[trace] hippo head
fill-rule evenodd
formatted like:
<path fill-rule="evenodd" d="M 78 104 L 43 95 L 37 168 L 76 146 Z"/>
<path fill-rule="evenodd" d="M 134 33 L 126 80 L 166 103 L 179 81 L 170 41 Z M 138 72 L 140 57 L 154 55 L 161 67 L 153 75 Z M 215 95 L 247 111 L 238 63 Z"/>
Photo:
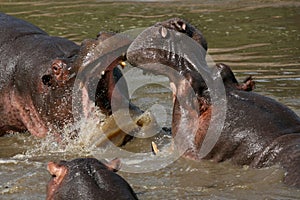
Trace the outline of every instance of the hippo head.
<path fill-rule="evenodd" d="M 131 41 L 123 39 L 123 43 L 103 50 L 103 42 L 114 34 L 106 33 L 100 33 L 96 39 L 85 40 L 80 47 L 68 40 L 62 38 L 43 36 L 33 52 L 29 52 L 26 56 L 26 64 L 24 68 L 17 68 L 15 73 L 16 91 L 13 96 L 13 100 L 20 113 L 22 122 L 27 130 L 36 136 L 43 137 L 50 131 L 60 137 L 61 129 L 67 124 L 74 122 L 74 110 L 72 105 L 74 104 L 74 91 L 78 89 L 81 95 L 77 100 L 82 106 L 82 110 L 86 110 L 86 105 L 91 104 L 90 101 L 99 108 L 104 118 L 112 114 L 111 107 L 111 100 L 113 94 L 116 103 L 128 102 L 127 86 L 125 81 L 120 79 L 122 76 L 121 70 L 117 67 L 123 58 L 122 53 L 116 57 L 109 58 L 116 55 L 110 52 L 120 48 L 120 52 L 125 52 Z M 105 58 L 101 64 L 106 67 L 102 69 L 95 68 L 94 61 L 96 64 L 99 57 Z M 130 103 L 130 109 L 136 114 L 141 114 L 140 110 Z M 96 80 L 91 82 L 97 85 L 85 84 L 88 80 Z M 118 86 L 114 87 L 116 82 L 118 82 Z M 75 84 L 76 81 L 83 84 Z"/>
<path fill-rule="evenodd" d="M 170 84 L 173 94 L 172 134 L 175 139 L 175 143 L 179 150 L 184 151 L 187 157 L 194 157 L 196 152 L 200 148 L 208 128 L 211 116 L 211 99 L 210 95 L 211 89 L 208 88 L 207 83 L 214 81 L 214 77 L 218 76 L 222 78 L 226 90 L 232 89 L 251 90 L 254 84 L 250 77 L 243 85 L 239 84 L 231 70 L 226 64 L 218 64 L 212 68 L 209 68 L 206 62 L 207 43 L 201 32 L 185 21 L 181 19 L 175 18 L 157 24 L 143 31 L 131 44 L 126 54 L 128 62 L 134 66 L 153 73 L 167 76 L 170 80 Z"/>
<path fill-rule="evenodd" d="M 10 99 L 13 104 L 10 112 L 18 112 L 15 117 L 22 125 L 16 126 L 21 130 L 27 130 L 32 134 L 41 137 L 45 136 L 48 131 L 56 129 L 71 121 L 72 116 L 71 107 L 72 89 L 76 74 L 76 70 L 72 65 L 80 48 L 71 41 L 61 38 L 48 36 L 44 33 L 39 32 L 31 37 L 20 37 L 20 41 L 10 44 L 16 45 L 13 49 L 18 56 L 15 56 L 16 62 L 13 74 L 13 86 L 10 91 Z"/>
<path fill-rule="evenodd" d="M 109 162 L 101 162 L 93 158 L 79 158 L 71 161 L 49 162 L 47 168 L 52 177 L 47 186 L 47 199 L 51 200 L 60 199 L 60 200 L 67 199 L 137 199 L 137 198 L 129 184 L 121 177 L 115 173 L 120 169 L 120 159 L 115 159 Z"/>
<path fill-rule="evenodd" d="M 1 108 L 0 135 L 16 131 L 20 132 L 28 130 L 32 134 L 36 136 L 43 137 L 49 132 L 58 134 L 65 125 L 74 121 L 74 110 L 72 105 L 78 101 L 82 106 L 82 110 L 86 110 L 90 100 L 99 107 L 103 118 L 111 114 L 111 100 L 114 92 L 115 97 L 115 104 L 128 100 L 127 89 L 125 81 L 119 80 L 122 74 L 116 67 L 123 56 L 121 56 L 122 45 L 126 47 L 128 40 L 124 40 L 118 45 L 102 47 L 104 43 L 102 42 L 114 34 L 102 33 L 96 39 L 86 40 L 79 46 L 73 42 L 65 38 L 49 36 L 48 34 L 39 28 L 27 22 L 5 14 L 0 12 L 0 25 L 1 29 L 0 34 L 0 82 L 1 80 L 0 89 L 1 93 L 0 100 Z M 104 67 L 101 71 L 95 71 L 93 63 L 100 57 L 109 58 L 115 54 L 110 53 L 116 49 L 120 49 L 120 55 L 111 59 L 101 60 Z M 80 87 L 82 92 L 81 98 L 74 99 L 74 91 Z M 95 79 L 94 85 L 86 84 L 84 79 Z M 119 82 L 118 87 L 115 87 L 115 82 Z M 82 86 L 76 84 L 76 79 Z M 91 92 L 90 88 L 95 88 Z M 138 109 L 131 110 L 139 111 Z"/>

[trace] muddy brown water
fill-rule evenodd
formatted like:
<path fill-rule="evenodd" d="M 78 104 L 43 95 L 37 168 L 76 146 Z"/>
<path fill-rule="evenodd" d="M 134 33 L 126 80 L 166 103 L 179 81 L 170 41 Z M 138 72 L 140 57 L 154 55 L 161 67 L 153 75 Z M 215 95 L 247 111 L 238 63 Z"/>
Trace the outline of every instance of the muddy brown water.
<path fill-rule="evenodd" d="M 183 17 L 202 30 L 209 44 L 209 53 L 215 62 L 223 62 L 231 66 L 240 81 L 251 74 L 256 80 L 256 92 L 271 97 L 288 106 L 300 115 L 300 18 L 300 1 L 234 1 L 230 0 L 220 1 L 178 1 L 90 1 L 67 0 L 63 1 L 0 1 L 0 11 L 26 20 L 40 27 L 50 34 L 67 38 L 79 43 L 86 38 L 92 38 L 100 31 L 115 31 L 120 32 L 136 28 L 147 27 L 158 21 L 173 17 Z M 281 182 L 284 173 L 277 166 L 261 169 L 251 169 L 246 166 L 238 167 L 226 162 L 217 164 L 209 161 L 196 162 L 180 158 L 171 164 L 158 170 L 145 173 L 136 173 L 123 171 L 119 172 L 132 186 L 140 199 L 294 199 L 300 199 L 300 191 L 296 189 L 287 187 Z M 68 159 L 79 157 L 91 156 L 91 149 L 83 142 L 72 143 L 67 147 L 61 147 L 49 139 L 37 139 L 27 134 L 14 133 L 0 138 L 0 199 L 45 199 L 46 193 L 46 185 L 50 177 L 46 169 L 47 162 L 55 160 Z M 151 109 L 159 114 L 156 115 L 162 126 L 170 126 L 171 98 L 170 90 L 160 83 L 167 83 L 166 79 L 153 77 L 160 84 L 141 84 L 132 94 L 132 100 L 138 105 L 145 109 Z M 141 139 L 129 144 L 126 148 L 134 153 L 140 151 L 141 147 L 145 147 L 145 151 L 149 150 L 150 139 Z M 143 83 L 144 78 L 138 76 L 133 83 L 138 84 Z M 91 131 L 90 124 L 86 122 L 85 133 Z M 133 157 L 130 163 L 139 163 L 139 158 Z M 159 163 L 152 163 L 158 167 Z"/>

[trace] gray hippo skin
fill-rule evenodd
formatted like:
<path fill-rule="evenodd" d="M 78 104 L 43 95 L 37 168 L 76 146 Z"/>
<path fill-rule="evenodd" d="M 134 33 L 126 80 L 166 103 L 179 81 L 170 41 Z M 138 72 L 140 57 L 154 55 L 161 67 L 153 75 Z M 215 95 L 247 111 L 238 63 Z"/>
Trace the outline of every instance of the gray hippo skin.
<path fill-rule="evenodd" d="M 23 131 L 27 130 L 32 134 L 39 137 L 43 137 L 49 132 L 57 135 L 60 129 L 66 124 L 73 122 L 72 109 L 72 92 L 75 79 L 79 70 L 83 71 L 87 65 L 103 54 L 96 50 L 102 43 L 106 39 L 114 34 L 104 33 L 100 34 L 96 39 L 85 40 L 80 46 L 69 40 L 62 38 L 50 36 L 42 30 L 32 24 L 8 15 L 0 13 L 0 116 L 0 136 L 13 131 Z M 95 102 L 105 115 L 111 115 L 110 106 L 111 92 L 114 88 L 114 83 L 119 80 L 122 75 L 121 71 L 116 67 L 121 60 L 121 55 L 112 63 L 108 63 L 108 67 L 104 74 L 100 72 L 97 76 L 84 78 L 96 78 L 101 79 L 97 88 Z M 119 100 L 121 101 L 128 98 L 126 82 L 124 80 L 117 91 L 124 93 L 119 95 Z M 121 47 L 129 45 L 131 41 L 123 40 Z"/>
<path fill-rule="evenodd" d="M 133 200 L 138 198 L 130 186 L 122 177 L 115 173 L 120 167 L 120 160 L 118 159 L 113 160 L 108 163 L 103 163 L 93 158 L 80 158 L 70 161 L 60 161 L 59 163 L 49 162 L 47 167 L 52 177 L 47 186 L 47 200 L 80 200 L 82 199 L 95 200 Z"/>
<path fill-rule="evenodd" d="M 56 115 L 52 124 L 59 124 L 66 119 L 70 119 L 71 113 L 67 111 L 69 107 L 68 102 L 70 102 L 71 94 L 69 89 L 71 85 L 68 80 L 74 73 L 74 69 L 68 70 L 63 63 L 54 59 L 59 58 L 65 59 L 68 62 L 72 62 L 80 47 L 72 42 L 62 38 L 52 37 L 48 35 L 40 29 L 26 22 L 4 14 L 0 14 L 0 73 L 0 89 L 1 93 L 0 104 L 0 111 L 1 115 L 0 124 L 0 133 L 2 134 L 10 130 L 17 131 L 29 130 L 32 134 L 40 137 L 44 136 L 48 130 L 48 119 L 52 118 Z M 52 87 L 46 82 L 53 81 Z M 68 72 L 64 75 L 63 71 Z M 53 105 L 62 105 L 58 107 Z"/>
<path fill-rule="evenodd" d="M 212 70 L 221 75 L 224 84 L 227 101 L 227 109 L 225 123 L 218 141 L 212 149 L 203 159 L 210 159 L 219 162 L 229 160 L 233 163 L 239 165 L 248 165 L 257 168 L 280 164 L 286 171 L 284 182 L 292 186 L 300 187 L 300 118 L 292 110 L 270 98 L 258 94 L 251 91 L 254 85 L 253 81 L 249 78 L 244 84 L 239 84 L 231 70 L 226 64 L 217 64 Z M 189 58 L 193 57 L 199 57 L 200 63 L 206 66 L 205 59 L 207 44 L 201 32 L 185 21 L 181 19 L 172 19 L 167 21 L 157 24 L 147 29 L 136 38 L 129 48 L 127 54 L 127 59 L 132 65 L 157 74 L 161 74 L 167 76 L 173 86 L 173 92 L 174 100 L 173 104 L 172 131 L 177 148 L 185 150 L 184 156 L 196 160 L 202 159 L 200 156 L 200 149 L 208 129 L 211 118 L 212 106 L 208 88 L 204 79 L 194 66 L 189 60 L 185 59 L 183 55 L 185 55 Z M 198 55 L 188 52 L 184 52 L 184 47 L 179 40 L 174 40 L 178 32 L 186 34 L 203 47 L 203 51 Z M 157 45 L 157 41 L 165 44 L 165 49 L 148 48 Z M 191 86 L 196 95 L 192 96 L 187 85 Z M 156 65 L 151 65 L 151 63 L 160 63 L 169 67 L 164 67 Z M 192 131 L 194 127 L 198 127 L 193 136 Z M 178 54 L 171 53 L 173 49 L 177 50 Z M 186 124 L 182 127 L 178 127 L 179 124 Z M 179 103 L 179 98 L 184 99 Z"/>

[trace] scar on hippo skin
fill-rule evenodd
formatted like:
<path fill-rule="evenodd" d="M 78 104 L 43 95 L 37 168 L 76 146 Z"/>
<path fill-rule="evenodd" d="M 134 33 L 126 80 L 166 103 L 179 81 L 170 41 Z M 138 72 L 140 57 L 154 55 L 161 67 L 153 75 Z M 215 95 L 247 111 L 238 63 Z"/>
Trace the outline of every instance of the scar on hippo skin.
<path fill-rule="evenodd" d="M 137 197 L 133 190 L 130 186 L 122 177 L 115 173 L 120 169 L 121 165 L 120 159 L 115 159 L 109 162 L 101 162 L 94 158 L 80 158 L 70 161 L 60 161 L 59 163 L 49 162 L 47 168 L 52 176 L 47 187 L 47 200 L 67 200 L 71 199 L 76 200 L 82 199 L 97 200 L 117 199 L 122 200 L 137 199 Z"/>
<path fill-rule="evenodd" d="M 229 66 L 223 63 L 217 63 L 216 66 L 219 71 L 224 83 L 227 87 L 231 87 L 242 90 L 247 91 L 252 91 L 255 87 L 255 82 L 252 77 L 252 76 L 247 77 L 243 82 L 241 85 L 236 79 L 232 71 Z"/>

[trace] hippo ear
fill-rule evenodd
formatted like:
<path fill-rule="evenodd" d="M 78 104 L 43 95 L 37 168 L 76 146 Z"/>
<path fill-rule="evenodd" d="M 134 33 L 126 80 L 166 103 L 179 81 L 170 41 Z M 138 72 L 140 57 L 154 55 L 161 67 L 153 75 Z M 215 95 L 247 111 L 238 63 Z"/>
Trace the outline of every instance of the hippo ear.
<path fill-rule="evenodd" d="M 67 173 L 68 170 L 67 169 L 65 166 L 58 164 L 54 162 L 49 162 L 47 166 L 47 169 L 49 172 L 54 178 L 54 182 L 56 182 L 58 184 L 62 181 L 64 177 Z"/>
<path fill-rule="evenodd" d="M 69 80 L 70 76 L 70 71 L 68 68 L 67 64 L 64 60 L 60 59 L 57 59 L 52 62 L 50 70 L 49 69 L 50 73 L 43 76 L 42 79 L 43 84 L 48 86 L 52 86 L 56 84 L 60 85 L 60 86 L 64 84 L 65 82 Z"/>
<path fill-rule="evenodd" d="M 52 73 L 57 82 L 61 82 L 63 83 L 69 79 L 69 71 L 67 65 L 67 64 L 64 60 L 58 59 L 57 59 L 52 62 L 52 66 L 51 67 Z"/>
<path fill-rule="evenodd" d="M 240 85 L 242 86 L 240 86 L 242 90 L 247 91 L 251 91 L 255 89 L 255 82 L 252 77 L 251 74 L 250 76 L 246 78 L 243 82 L 244 83 Z"/>
<path fill-rule="evenodd" d="M 118 158 L 116 158 L 107 163 L 104 163 L 109 170 L 115 172 L 119 171 L 121 167 L 121 160 Z"/>

